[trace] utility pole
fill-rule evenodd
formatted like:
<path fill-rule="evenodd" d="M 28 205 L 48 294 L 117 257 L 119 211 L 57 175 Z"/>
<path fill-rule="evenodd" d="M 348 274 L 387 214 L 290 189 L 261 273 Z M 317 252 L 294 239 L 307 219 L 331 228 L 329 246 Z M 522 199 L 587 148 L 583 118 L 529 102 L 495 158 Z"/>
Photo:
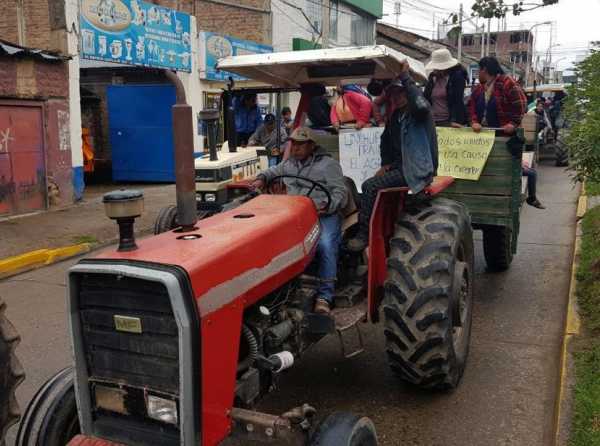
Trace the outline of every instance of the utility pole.
<path fill-rule="evenodd" d="M 330 1 L 328 0 L 322 0 L 322 15 L 321 36 L 322 48 L 325 49 L 329 47 L 330 23 L 330 12 L 331 14 Z"/>
<path fill-rule="evenodd" d="M 482 59 L 485 55 L 485 21 L 481 28 L 481 57 Z"/>
<path fill-rule="evenodd" d="M 458 62 L 461 62 L 462 56 L 462 33 L 463 35 L 462 29 L 463 23 L 462 25 L 463 19 L 463 5 L 461 2 L 460 6 L 459 15 L 459 25 L 458 48 Z"/>
<path fill-rule="evenodd" d="M 490 52 L 491 31 L 491 21 L 492 21 L 491 17 L 489 18 L 488 19 L 488 30 L 487 41 L 486 56 L 489 56 Z"/>
<path fill-rule="evenodd" d="M 396 1 L 394 4 L 394 13 L 396 21 L 396 27 L 399 28 L 399 20 L 401 13 L 402 6 L 401 1 Z"/>

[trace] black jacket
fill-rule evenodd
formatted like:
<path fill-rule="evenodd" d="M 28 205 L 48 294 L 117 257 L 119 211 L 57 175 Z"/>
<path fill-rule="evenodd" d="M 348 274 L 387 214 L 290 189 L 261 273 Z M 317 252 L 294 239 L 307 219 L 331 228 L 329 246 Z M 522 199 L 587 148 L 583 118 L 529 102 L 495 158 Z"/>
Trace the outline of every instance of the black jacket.
<path fill-rule="evenodd" d="M 464 100 L 464 91 L 467 84 L 468 75 L 466 71 L 460 64 L 448 70 L 449 77 L 447 87 L 447 92 L 448 108 L 450 116 L 450 122 L 453 122 L 464 125 L 467 123 L 467 111 Z M 429 77 L 425 90 L 425 97 L 431 104 L 431 98 L 435 80 L 435 76 L 433 72 Z"/>

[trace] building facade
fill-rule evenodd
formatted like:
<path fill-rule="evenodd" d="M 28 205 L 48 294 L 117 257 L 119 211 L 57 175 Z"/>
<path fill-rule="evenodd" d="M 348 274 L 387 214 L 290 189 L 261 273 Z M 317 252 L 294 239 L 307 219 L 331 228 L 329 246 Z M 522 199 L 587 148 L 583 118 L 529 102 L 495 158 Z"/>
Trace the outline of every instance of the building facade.
<path fill-rule="evenodd" d="M 514 31 L 491 32 L 489 38 L 489 55 L 497 58 L 504 66 L 509 68 L 510 74 L 517 78 L 525 78 L 525 73 L 529 62 L 530 75 L 533 80 L 533 71 L 535 62 L 534 57 L 534 34 L 529 30 L 513 30 Z M 462 37 L 462 46 L 464 53 L 476 58 L 480 58 L 487 46 L 487 33 L 482 37 L 481 33 L 476 34 L 464 34 Z M 457 46 L 456 38 L 447 40 L 447 42 Z"/>

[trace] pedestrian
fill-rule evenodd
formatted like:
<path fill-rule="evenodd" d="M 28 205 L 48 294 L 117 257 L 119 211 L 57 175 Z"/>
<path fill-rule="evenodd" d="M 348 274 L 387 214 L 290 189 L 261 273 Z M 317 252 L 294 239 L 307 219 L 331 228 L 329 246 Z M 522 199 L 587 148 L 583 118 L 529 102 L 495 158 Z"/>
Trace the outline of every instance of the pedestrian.
<path fill-rule="evenodd" d="M 368 245 L 369 237 L 369 222 L 379 190 L 392 187 L 408 186 L 413 194 L 418 194 L 432 182 L 437 170 L 438 158 L 437 136 L 429 102 L 425 98 L 421 90 L 410 76 L 408 62 L 403 62 L 400 76 L 389 87 L 397 89 L 396 94 L 398 103 L 381 136 L 381 167 L 375 176 L 363 182 L 358 225 L 358 231 L 355 237 L 349 240 L 347 246 L 349 250 L 357 252 L 363 251 Z"/>
<path fill-rule="evenodd" d="M 370 121 L 372 112 L 372 103 L 370 97 L 355 85 L 349 85 L 343 86 L 339 84 L 336 89 L 338 96 L 333 107 L 331 108 L 330 117 L 331 124 L 338 130 L 342 124 L 354 124 L 355 128 L 359 130 L 370 125 Z"/>
<path fill-rule="evenodd" d="M 283 145 L 287 138 L 287 134 L 283 125 L 280 126 L 279 135 L 277 131 L 276 119 L 273 114 L 270 113 L 265 116 L 264 121 L 250 137 L 248 141 L 248 146 L 264 146 L 267 152 L 269 161 L 269 166 L 273 166 L 279 163 L 282 152 Z"/>
<path fill-rule="evenodd" d="M 287 136 L 290 136 L 293 129 L 293 125 L 294 121 L 290 107 L 284 106 L 281 111 L 281 116 L 283 125 L 285 128 Z"/>
<path fill-rule="evenodd" d="M 514 80 L 505 74 L 497 59 L 493 57 L 483 57 L 479 63 L 479 76 L 480 84 L 474 87 L 469 102 L 469 111 L 472 127 L 475 132 L 480 132 L 483 127 L 502 128 L 505 134 L 512 135 L 520 125 L 526 110 L 527 101 L 522 89 Z"/>
<path fill-rule="evenodd" d="M 239 98 L 235 98 L 234 103 L 235 126 L 237 137 L 237 145 L 246 146 L 250 137 L 257 129 L 262 122 L 262 117 L 257 102 L 257 94 L 247 94 Z"/>
<path fill-rule="evenodd" d="M 320 281 L 314 307 L 315 313 L 329 314 L 334 302 L 335 283 L 337 274 L 337 261 L 342 234 L 341 229 L 341 211 L 345 206 L 348 198 L 341 165 L 336 161 L 322 148 L 315 143 L 312 131 L 307 128 L 300 127 L 295 129 L 290 137 L 292 142 L 291 157 L 287 160 L 259 174 L 253 185 L 260 189 L 264 188 L 272 178 L 283 175 L 290 175 L 304 177 L 314 181 L 314 183 L 295 178 L 284 179 L 288 195 L 308 195 L 312 200 L 319 215 L 320 231 L 317 247 L 318 273 Z M 316 182 L 328 191 L 330 197 L 329 206 L 326 193 L 318 187 L 313 186 Z"/>
<path fill-rule="evenodd" d="M 310 97 L 308 107 L 307 116 L 310 121 L 310 128 L 323 128 L 331 126 L 330 115 L 331 108 L 327 96 L 327 90 L 323 84 L 312 84 L 305 86 L 303 93 Z"/>
<path fill-rule="evenodd" d="M 449 50 L 444 48 L 436 50 L 432 53 L 431 61 L 427 64 L 426 69 L 429 75 L 424 94 L 426 99 L 429 101 L 432 107 L 432 113 L 436 126 L 460 128 L 464 126 L 467 122 L 467 112 L 464 100 L 464 93 L 468 77 L 468 73 L 458 61 L 457 59 L 453 58 Z"/>
<path fill-rule="evenodd" d="M 404 105 L 406 98 L 403 88 L 399 87 L 397 83 L 393 83 L 382 81 L 372 80 L 367 87 L 368 93 L 375 97 L 372 102 L 373 115 L 374 119 L 378 126 L 383 127 L 388 123 L 395 110 Z"/>

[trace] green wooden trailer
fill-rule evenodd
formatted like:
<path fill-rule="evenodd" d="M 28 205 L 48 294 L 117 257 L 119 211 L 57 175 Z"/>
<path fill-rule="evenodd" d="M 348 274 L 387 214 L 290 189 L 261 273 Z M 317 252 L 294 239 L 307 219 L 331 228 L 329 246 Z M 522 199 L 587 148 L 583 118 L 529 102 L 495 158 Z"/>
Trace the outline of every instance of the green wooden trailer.
<path fill-rule="evenodd" d="M 442 194 L 448 198 L 464 203 L 469 211 L 474 229 L 481 229 L 483 233 L 483 244 L 485 260 L 490 270 L 500 271 L 505 270 L 510 266 L 513 256 L 517 251 L 517 245 L 520 227 L 520 211 L 523 203 L 522 184 L 522 155 L 513 155 L 507 144 L 509 137 L 497 136 L 494 145 L 481 176 L 478 181 L 458 180 Z"/>

